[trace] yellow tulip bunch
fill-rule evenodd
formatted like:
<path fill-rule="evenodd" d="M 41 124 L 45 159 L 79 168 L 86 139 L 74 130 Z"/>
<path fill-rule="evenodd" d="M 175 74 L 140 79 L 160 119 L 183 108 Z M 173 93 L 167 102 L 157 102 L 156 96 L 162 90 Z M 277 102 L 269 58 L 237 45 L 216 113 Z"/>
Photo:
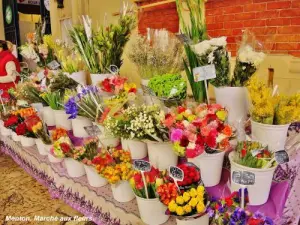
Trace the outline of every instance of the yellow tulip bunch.
<path fill-rule="evenodd" d="M 109 183 L 113 184 L 117 183 L 122 180 L 128 180 L 132 177 L 134 172 L 132 167 L 131 163 L 127 162 L 121 162 L 123 163 L 118 163 L 120 164 L 106 166 L 101 172 L 101 175 L 108 180 Z"/>
<path fill-rule="evenodd" d="M 168 205 L 168 208 L 171 213 L 174 213 L 179 216 L 184 216 L 194 214 L 198 214 L 202 213 L 206 210 L 204 194 L 205 194 L 205 190 L 203 186 L 198 186 L 197 189 L 193 188 L 185 192 L 181 195 L 177 196 L 176 200 L 172 200 Z"/>

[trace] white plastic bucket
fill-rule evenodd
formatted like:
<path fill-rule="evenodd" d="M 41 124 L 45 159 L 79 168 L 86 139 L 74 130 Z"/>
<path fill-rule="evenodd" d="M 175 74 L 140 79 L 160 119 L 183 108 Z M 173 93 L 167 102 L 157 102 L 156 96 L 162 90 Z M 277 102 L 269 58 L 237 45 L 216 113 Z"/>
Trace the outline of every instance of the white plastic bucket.
<path fill-rule="evenodd" d="M 80 72 L 75 72 L 71 74 L 70 75 L 69 77 L 78 83 L 84 86 L 87 84 L 86 79 L 86 72 L 84 71 L 78 71 Z"/>
<path fill-rule="evenodd" d="M 80 117 L 80 116 L 74 119 L 70 120 L 72 121 L 72 125 L 73 135 L 76 137 L 81 138 L 90 137 L 84 128 L 85 127 L 92 126 L 92 122 L 88 119 L 84 117 Z"/>
<path fill-rule="evenodd" d="M 184 219 L 180 219 L 182 220 L 176 219 L 177 225 L 209 225 L 209 218 L 208 214 L 206 214 L 198 218 L 192 219 L 194 218 Z"/>
<path fill-rule="evenodd" d="M 40 155 L 47 156 L 48 154 L 48 152 L 46 150 L 45 145 L 41 139 L 35 139 L 35 142 L 37 146 L 38 151 Z"/>
<path fill-rule="evenodd" d="M 97 172 L 95 168 L 91 166 L 84 165 L 84 167 L 87 177 L 88 181 L 90 186 L 95 187 L 100 187 L 104 186 L 109 182 L 99 174 Z"/>
<path fill-rule="evenodd" d="M 65 158 L 65 160 L 64 160 L 67 172 L 70 177 L 75 178 L 80 177 L 86 174 L 84 167 L 84 164 L 75 160 L 71 158 Z"/>
<path fill-rule="evenodd" d="M 268 145 L 270 151 L 275 152 L 279 150 L 284 150 L 287 137 L 288 127 L 289 129 L 290 124 L 282 125 L 276 125 L 264 124 L 256 122 L 251 120 L 252 138 L 252 139 Z"/>
<path fill-rule="evenodd" d="M 69 117 L 69 115 L 63 110 L 53 110 L 54 112 L 56 128 L 62 128 L 66 130 L 72 130 L 72 121 L 68 119 Z"/>
<path fill-rule="evenodd" d="M 92 83 L 92 85 L 97 86 L 99 86 L 99 83 L 107 78 L 114 76 L 113 74 L 90 74 L 91 79 Z"/>
<path fill-rule="evenodd" d="M 166 215 L 165 212 L 168 209 L 165 205 L 160 202 L 158 198 L 152 199 L 146 199 L 136 196 L 137 203 L 141 219 L 145 224 L 154 225 L 159 225 L 164 223 L 169 219 L 169 215 Z"/>
<path fill-rule="evenodd" d="M 34 138 L 24 137 L 26 136 L 22 136 L 20 137 L 21 145 L 24 147 L 31 147 L 35 145 L 35 140 Z"/>
<path fill-rule="evenodd" d="M 37 111 L 39 116 L 42 118 L 43 118 L 43 112 L 42 114 L 43 110 L 44 107 L 42 103 L 32 103 L 31 106 Z"/>
<path fill-rule="evenodd" d="M 134 160 L 137 159 L 142 159 L 146 157 L 148 155 L 147 144 L 141 141 L 133 140 L 129 140 L 121 139 L 122 147 L 122 149 L 129 151 L 130 151 L 132 159 Z"/>
<path fill-rule="evenodd" d="M 247 119 L 248 110 L 249 108 L 249 104 L 247 90 L 245 87 L 222 87 L 216 88 L 215 86 L 215 92 L 216 102 L 224 107 L 228 110 L 228 121 L 231 125 L 235 125 L 236 126 L 239 120 L 243 121 Z"/>
<path fill-rule="evenodd" d="M 128 202 L 134 199 L 135 196 L 131 187 L 128 181 L 121 181 L 116 184 L 111 184 L 112 193 L 115 200 L 119 202 Z"/>
<path fill-rule="evenodd" d="M 268 200 L 271 187 L 272 183 L 273 175 L 275 171 L 276 167 L 265 169 L 250 168 L 238 164 L 233 161 L 235 152 L 230 152 L 229 157 L 231 165 L 231 177 L 234 170 L 235 171 L 247 171 L 251 172 L 255 174 L 255 183 L 256 184 L 247 186 L 249 197 L 249 204 L 252 205 L 260 205 L 265 204 Z M 231 183 L 231 190 L 232 192 L 237 191 L 239 190 L 240 186 L 232 182 Z"/>
<path fill-rule="evenodd" d="M 1 129 L 1 135 L 4 136 L 10 136 L 12 134 L 12 130 L 11 130 L 7 128 L 2 125 L 0 129 Z"/>
<path fill-rule="evenodd" d="M 99 138 L 101 142 L 104 146 L 105 148 L 112 147 L 117 147 L 120 143 L 120 139 L 118 138 L 113 137 L 109 137 L 101 135 L 100 134 Z"/>
<path fill-rule="evenodd" d="M 225 151 L 213 154 L 208 154 L 204 152 L 203 154 L 194 158 L 189 158 L 188 161 L 193 163 L 200 168 L 201 174 L 201 178 L 205 186 L 206 187 L 210 187 L 215 186 L 219 184 L 221 178 L 223 162 L 225 153 Z"/>
<path fill-rule="evenodd" d="M 148 154 L 150 163 L 154 166 L 160 170 L 165 170 L 169 168 L 169 166 L 176 166 L 178 161 L 178 156 L 174 153 L 173 148 L 171 142 L 149 142 L 147 143 L 148 149 Z"/>
<path fill-rule="evenodd" d="M 21 136 L 19 136 L 14 132 L 12 132 L 12 140 L 16 142 L 20 142 L 21 138 Z"/>
<path fill-rule="evenodd" d="M 63 161 L 63 159 L 62 158 L 58 158 L 54 156 L 49 152 L 48 153 L 48 158 L 51 163 L 59 163 Z"/>
<path fill-rule="evenodd" d="M 43 108 L 43 114 L 42 112 L 44 122 L 45 122 L 47 126 L 55 126 L 55 122 L 54 111 L 48 106 Z"/>

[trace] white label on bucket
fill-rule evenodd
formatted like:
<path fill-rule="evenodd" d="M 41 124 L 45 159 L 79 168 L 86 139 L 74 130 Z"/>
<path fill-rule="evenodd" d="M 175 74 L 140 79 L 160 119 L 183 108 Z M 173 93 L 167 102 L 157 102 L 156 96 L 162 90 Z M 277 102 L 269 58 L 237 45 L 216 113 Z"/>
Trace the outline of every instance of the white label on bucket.
<path fill-rule="evenodd" d="M 133 162 L 135 168 L 140 171 L 145 172 L 149 172 L 151 170 L 151 166 L 150 163 L 144 160 L 135 160 L 134 163 Z"/>
<path fill-rule="evenodd" d="M 232 176 L 232 181 L 237 184 L 242 185 L 254 185 L 255 181 L 255 174 L 251 172 L 245 171 L 233 171 Z"/>
<path fill-rule="evenodd" d="M 178 167 L 174 166 L 170 166 L 169 169 L 169 173 L 170 177 L 174 179 L 174 180 L 183 181 L 184 179 L 184 171 Z"/>
<path fill-rule="evenodd" d="M 210 65 L 199 67 L 193 69 L 193 73 L 195 81 L 197 82 L 205 80 L 213 79 L 216 78 L 216 72 L 215 65 L 213 64 L 211 65 Z"/>

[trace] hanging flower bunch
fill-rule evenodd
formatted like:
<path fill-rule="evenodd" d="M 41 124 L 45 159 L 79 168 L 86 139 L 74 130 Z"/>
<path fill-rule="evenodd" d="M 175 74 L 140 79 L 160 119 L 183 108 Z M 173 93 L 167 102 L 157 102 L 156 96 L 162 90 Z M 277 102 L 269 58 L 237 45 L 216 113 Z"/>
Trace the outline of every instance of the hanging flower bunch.
<path fill-rule="evenodd" d="M 146 180 L 147 186 L 145 187 L 142 177 L 142 175 L 140 171 L 135 171 L 133 176 L 130 180 L 130 183 L 133 190 L 135 194 L 139 197 L 143 198 L 147 198 L 146 191 L 147 188 L 148 198 L 151 199 L 156 198 L 156 194 L 157 188 L 158 187 L 164 183 L 164 173 L 162 173 L 157 169 L 153 167 L 152 167 L 150 171 L 149 172 L 145 172 L 144 175 Z"/>
<path fill-rule="evenodd" d="M 113 136 L 128 139 L 148 140 L 155 141 L 169 141 L 168 129 L 164 126 L 163 121 L 165 117 L 164 112 L 157 105 L 149 106 L 144 105 L 138 106 L 133 105 L 122 111 L 123 112 L 116 116 L 108 116 L 104 123 L 105 127 Z"/>
<path fill-rule="evenodd" d="M 80 92 L 74 96 L 69 97 L 68 101 L 66 102 L 64 106 L 66 113 L 70 115 L 69 119 L 73 119 L 77 117 L 78 116 L 82 116 L 88 118 L 93 121 L 95 121 L 100 118 L 103 112 L 103 108 L 102 99 L 98 88 L 94 86 L 87 86 L 89 87 L 82 88 Z"/>
<path fill-rule="evenodd" d="M 167 115 L 164 124 L 170 128 L 170 138 L 173 143 L 173 147 L 176 154 L 180 156 L 185 156 L 189 158 L 193 158 L 203 153 L 206 147 L 213 149 L 223 150 L 228 150 L 230 147 L 229 139 L 233 136 L 233 131 L 232 127 L 224 123 L 227 117 L 227 112 L 224 108 L 217 104 L 208 105 L 202 104 L 194 109 L 187 109 L 179 106 L 175 112 Z"/>

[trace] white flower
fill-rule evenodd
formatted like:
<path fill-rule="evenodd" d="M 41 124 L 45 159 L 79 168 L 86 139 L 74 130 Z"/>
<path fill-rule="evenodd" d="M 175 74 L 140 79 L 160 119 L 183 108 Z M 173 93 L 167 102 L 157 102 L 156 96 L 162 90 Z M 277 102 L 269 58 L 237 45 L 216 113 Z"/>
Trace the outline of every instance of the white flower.
<path fill-rule="evenodd" d="M 257 68 L 263 61 L 264 60 L 266 55 L 262 52 L 257 52 L 249 45 L 245 45 L 239 49 L 238 55 L 238 59 L 240 62 L 252 64 Z"/>
<path fill-rule="evenodd" d="M 221 46 L 225 47 L 227 44 L 227 40 L 226 42 L 227 37 L 223 36 L 224 37 L 210 39 L 209 42 L 210 45 L 212 46 L 216 46 L 221 47 Z"/>
<path fill-rule="evenodd" d="M 210 42 L 206 40 L 204 41 L 203 41 L 197 44 L 192 46 L 194 50 L 194 52 L 200 56 L 206 54 L 207 52 L 211 47 L 210 43 L 208 43 Z"/>
<path fill-rule="evenodd" d="M 195 143 L 191 142 L 190 141 L 187 147 L 187 149 L 195 149 L 196 145 Z"/>
<path fill-rule="evenodd" d="M 228 137 L 226 135 L 221 133 L 221 134 L 218 135 L 216 139 L 216 142 L 219 143 L 224 139 Z"/>
<path fill-rule="evenodd" d="M 212 51 L 208 56 L 208 63 L 211 64 L 214 62 L 214 51 Z"/>
<path fill-rule="evenodd" d="M 190 125 L 190 123 L 186 120 L 185 120 L 181 123 L 183 123 L 184 127 L 186 127 Z"/>

